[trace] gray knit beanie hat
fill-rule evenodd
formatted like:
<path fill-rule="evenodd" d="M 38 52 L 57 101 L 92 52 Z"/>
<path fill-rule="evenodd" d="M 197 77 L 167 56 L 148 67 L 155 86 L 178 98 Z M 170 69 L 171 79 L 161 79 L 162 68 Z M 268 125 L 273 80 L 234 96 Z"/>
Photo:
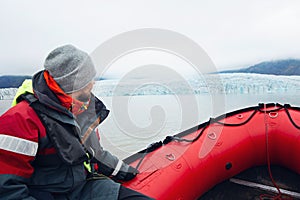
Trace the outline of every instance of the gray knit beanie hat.
<path fill-rule="evenodd" d="M 69 93 L 77 91 L 85 87 L 95 78 L 96 74 L 96 70 L 90 56 L 86 53 L 82 51 L 71 45 L 67 45 L 56 48 L 52 51 L 47 57 L 44 63 L 44 67 L 50 74 L 59 85 L 65 93 Z"/>

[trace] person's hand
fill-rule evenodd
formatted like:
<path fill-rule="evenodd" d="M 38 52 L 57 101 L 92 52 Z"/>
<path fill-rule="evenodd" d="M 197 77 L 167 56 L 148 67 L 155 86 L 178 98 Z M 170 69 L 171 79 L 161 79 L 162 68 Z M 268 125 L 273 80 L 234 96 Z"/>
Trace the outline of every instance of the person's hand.
<path fill-rule="evenodd" d="M 124 171 L 119 171 L 115 177 L 113 178 L 118 180 L 121 181 L 128 181 L 133 179 L 139 172 L 137 169 L 131 166 L 129 166 L 127 171 L 126 172 Z"/>

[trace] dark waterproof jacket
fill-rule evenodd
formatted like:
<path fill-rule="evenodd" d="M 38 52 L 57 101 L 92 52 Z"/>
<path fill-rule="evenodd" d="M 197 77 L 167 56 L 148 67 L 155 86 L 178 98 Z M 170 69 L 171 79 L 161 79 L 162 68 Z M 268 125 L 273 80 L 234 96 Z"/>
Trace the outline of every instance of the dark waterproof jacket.
<path fill-rule="evenodd" d="M 106 176 L 114 175 L 119 179 L 124 178 L 121 172 L 127 171 L 129 166 L 124 163 L 101 147 L 94 129 L 106 118 L 109 112 L 101 101 L 94 96 L 92 98 L 88 109 L 76 117 L 67 109 L 61 105 L 54 93 L 48 87 L 43 76 L 43 72 L 39 72 L 33 78 L 33 87 L 35 96 L 31 94 L 23 95 L 18 99 L 19 103 L 3 114 L 0 119 L 0 199 L 33 199 L 30 195 L 30 190 L 35 189 L 52 193 L 63 193 L 71 191 L 78 185 L 82 184 L 86 180 L 87 174 L 83 162 L 90 160 L 98 164 L 99 170 Z"/>

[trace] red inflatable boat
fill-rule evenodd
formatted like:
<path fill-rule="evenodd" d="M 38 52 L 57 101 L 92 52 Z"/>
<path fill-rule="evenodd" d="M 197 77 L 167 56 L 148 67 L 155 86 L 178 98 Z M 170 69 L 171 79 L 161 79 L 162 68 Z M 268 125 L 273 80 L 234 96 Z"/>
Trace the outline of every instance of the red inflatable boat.
<path fill-rule="evenodd" d="M 162 142 L 158 142 L 151 145 L 146 149 L 124 160 L 129 163 L 140 171 L 136 178 L 122 185 L 150 196 L 156 199 L 189 200 L 193 200 L 198 198 L 217 184 L 232 177 L 245 170 L 255 166 L 264 165 L 280 165 L 300 174 L 300 108 L 288 105 L 272 104 L 260 104 L 257 106 L 247 108 L 229 113 L 212 119 L 198 126 L 173 136 L 169 136 Z"/>

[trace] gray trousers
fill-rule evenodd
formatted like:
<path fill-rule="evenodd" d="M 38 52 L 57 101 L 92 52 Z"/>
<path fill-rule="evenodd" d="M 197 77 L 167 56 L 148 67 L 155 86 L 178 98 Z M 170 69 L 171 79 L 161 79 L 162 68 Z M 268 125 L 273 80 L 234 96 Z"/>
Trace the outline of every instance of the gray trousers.
<path fill-rule="evenodd" d="M 119 184 L 108 178 L 100 178 L 102 179 L 88 180 L 82 183 L 82 184 L 77 186 L 73 191 L 69 193 L 59 194 L 52 194 L 47 192 L 35 191 L 36 190 L 31 191 L 32 195 L 37 199 L 46 200 L 151 200 L 153 199 L 137 192 L 124 187 Z"/>

